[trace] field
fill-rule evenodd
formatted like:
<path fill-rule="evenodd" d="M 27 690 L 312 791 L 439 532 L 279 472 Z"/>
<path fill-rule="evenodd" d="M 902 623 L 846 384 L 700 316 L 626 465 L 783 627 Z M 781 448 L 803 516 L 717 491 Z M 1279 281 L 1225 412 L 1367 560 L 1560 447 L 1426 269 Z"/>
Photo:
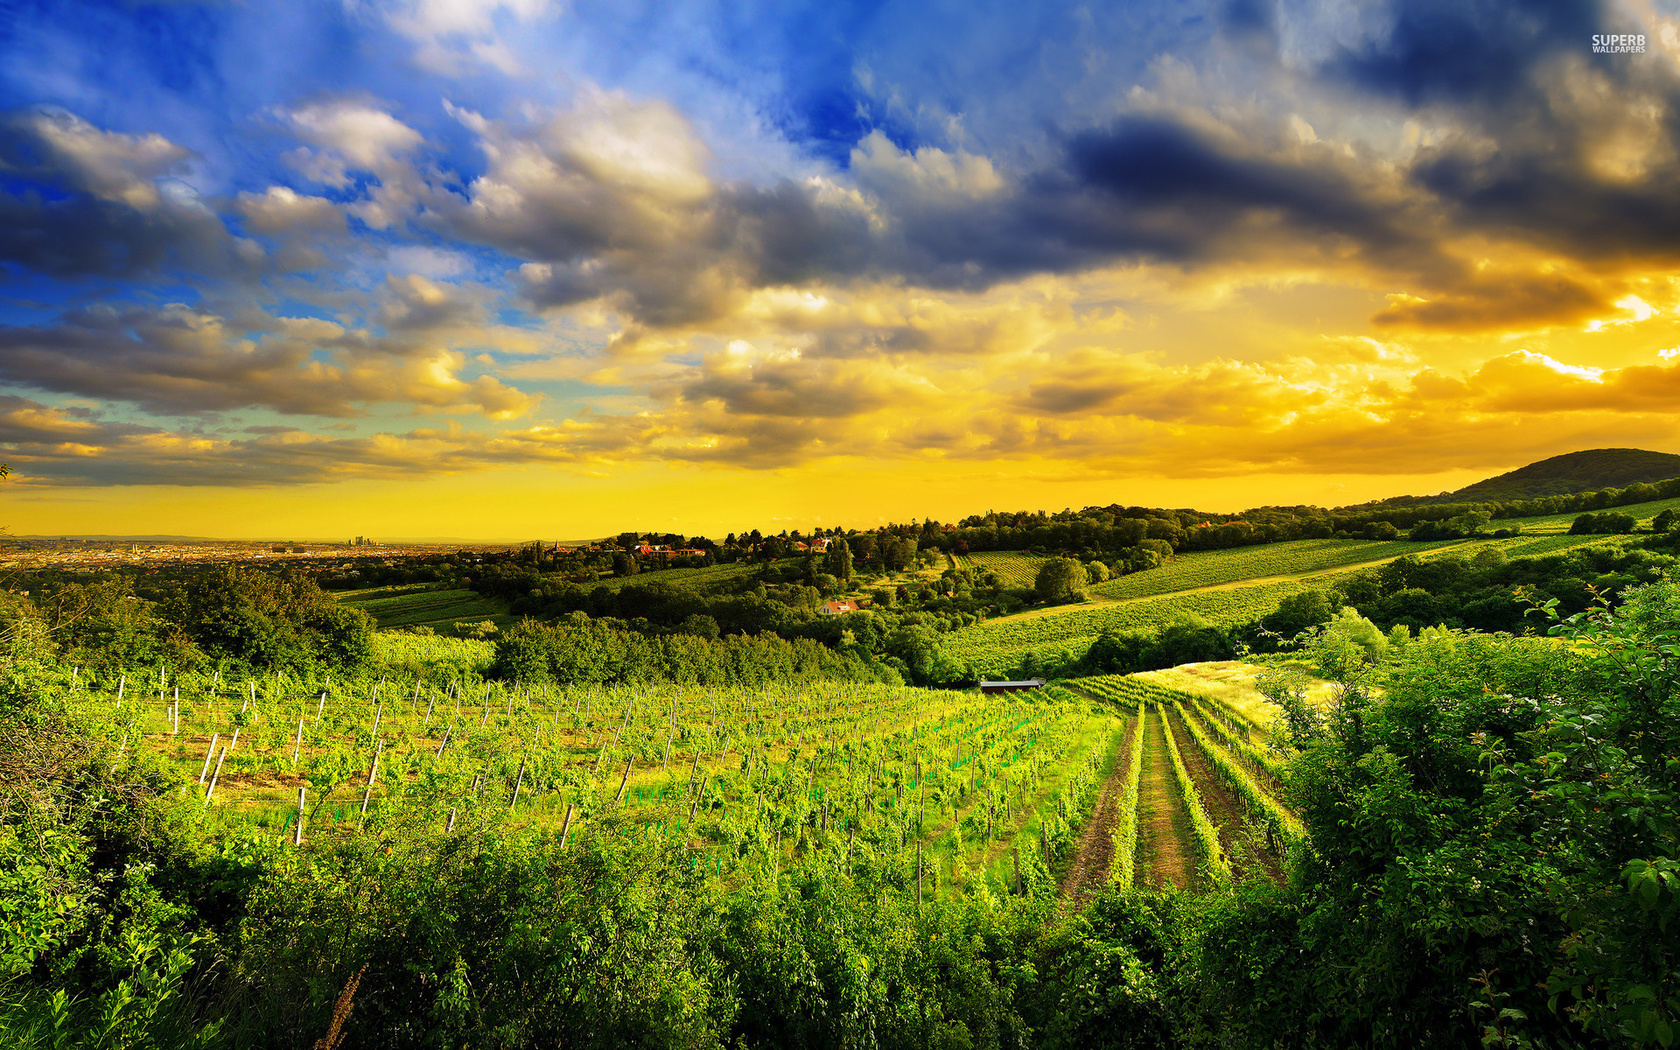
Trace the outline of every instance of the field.
<path fill-rule="evenodd" d="M 482 597 L 468 589 L 434 590 L 412 585 L 380 587 L 343 592 L 337 596 L 341 603 L 362 609 L 372 616 L 380 628 L 423 626 L 439 631 L 447 631 L 458 623 L 477 623 L 489 621 L 500 627 L 510 626 L 514 620 L 503 603 Z"/>
<path fill-rule="evenodd" d="M 1337 576 L 1377 566 L 1406 555 L 1430 558 L 1496 547 L 1512 557 L 1554 553 L 1584 545 L 1620 542 L 1617 537 L 1542 535 L 1425 543 L 1320 539 L 1187 553 L 1158 568 L 1123 576 L 1089 588 L 1086 602 L 1030 610 L 967 627 L 948 636 L 946 646 L 957 658 L 973 661 L 982 676 L 1003 677 L 1013 673 L 1029 650 L 1048 656 L 1082 653 L 1104 629 L 1141 629 L 1195 616 L 1221 627 L 1254 620 L 1271 612 L 1282 598 L 1308 588 L 1330 584 Z M 998 553 L 975 557 L 1000 558 Z"/>
<path fill-rule="evenodd" d="M 1526 532 L 1566 531 L 1580 514 L 1589 512 L 1578 511 L 1544 516 L 1491 521 L 1489 528 L 1495 529 L 1519 526 Z M 1631 515 L 1641 527 L 1648 527 L 1655 516 L 1665 510 L 1673 510 L 1680 515 L 1680 499 L 1668 499 L 1605 509 L 1594 513 L 1608 512 Z"/>
<path fill-rule="evenodd" d="M 468 667 L 488 647 L 452 639 L 419 639 L 432 648 L 412 658 L 461 673 L 352 682 L 271 677 L 256 682 L 161 674 L 156 668 L 76 682 L 73 702 L 108 724 L 114 745 L 163 757 L 203 801 L 206 821 L 290 842 L 416 823 L 463 828 L 496 813 L 552 835 L 556 849 L 578 835 L 663 836 L 685 843 L 695 865 L 727 878 L 745 862 L 829 855 L 845 863 L 922 862 L 929 893 L 949 883 L 988 878 L 1003 892 L 1018 878 L 1041 883 L 1063 864 L 1127 723 L 1112 706 L 1058 690 L 992 697 L 973 693 L 847 685 L 761 690 L 703 690 L 678 686 L 529 690 L 481 680 Z"/>
<path fill-rule="evenodd" d="M 1125 600 L 1242 582 L 1296 580 L 1334 569 L 1345 571 L 1410 554 L 1425 554 L 1460 546 L 1463 541 L 1445 541 L 1429 545 L 1402 541 L 1322 540 L 1305 540 L 1210 551 L 1188 552 L 1162 567 L 1119 577 L 1091 587 L 1089 594 L 1113 600 Z"/>
<path fill-rule="evenodd" d="M 677 568 L 644 571 L 632 576 L 603 578 L 598 581 L 577 584 L 587 592 L 601 586 L 616 591 L 624 587 L 663 582 L 702 594 L 714 593 L 730 582 L 755 571 L 759 567 L 746 563 L 730 563 L 701 568 Z"/>
<path fill-rule="evenodd" d="M 1051 559 L 1047 557 L 1016 551 L 997 551 L 960 556 L 960 562 L 966 566 L 983 571 L 991 571 L 996 573 L 1005 586 L 1015 588 L 1033 588 L 1041 566 Z"/>
<path fill-rule="evenodd" d="M 1220 888 L 1250 872 L 1279 878 L 1289 849 L 1306 838 L 1302 823 L 1280 803 L 1279 782 L 1287 755 L 1252 710 L 1270 705 L 1240 682 L 1241 670 L 1205 689 L 1194 676 L 1180 689 L 1143 676 L 1104 676 L 1068 681 L 1067 688 L 1133 712 L 1117 773 L 1118 789 L 1112 792 L 1112 854 L 1108 870 L 1110 880 L 1125 886 L 1191 889 Z"/>

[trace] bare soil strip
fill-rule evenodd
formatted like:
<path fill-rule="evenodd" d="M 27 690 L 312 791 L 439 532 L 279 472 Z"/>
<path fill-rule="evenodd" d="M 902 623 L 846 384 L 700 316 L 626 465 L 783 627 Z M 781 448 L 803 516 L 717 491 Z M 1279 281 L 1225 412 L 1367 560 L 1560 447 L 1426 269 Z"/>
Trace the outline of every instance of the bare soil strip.
<path fill-rule="evenodd" d="M 1274 856 L 1264 848 L 1264 843 L 1254 841 L 1248 834 L 1247 812 L 1241 800 L 1231 791 L 1205 756 L 1177 712 L 1169 707 L 1157 707 L 1158 711 L 1171 722 L 1184 764 L 1196 787 L 1209 819 L 1219 828 L 1221 847 L 1236 869 L 1244 855 L 1255 858 L 1274 881 L 1281 880 L 1281 871 Z"/>
<path fill-rule="evenodd" d="M 1147 720 L 1139 798 L 1139 854 L 1136 869 L 1139 886 L 1158 889 L 1171 885 L 1183 889 L 1191 888 L 1197 878 L 1190 834 L 1188 812 L 1179 793 L 1162 727 L 1161 716 L 1157 708 Z"/>
<path fill-rule="evenodd" d="M 1070 859 L 1060 887 L 1061 894 L 1079 906 L 1106 884 L 1113 859 L 1113 834 L 1120 820 L 1120 803 L 1130 762 L 1130 736 L 1137 731 L 1136 719 L 1131 717 L 1119 748 L 1119 756 L 1110 775 L 1104 781 L 1092 813 L 1081 833 L 1075 852 Z"/>

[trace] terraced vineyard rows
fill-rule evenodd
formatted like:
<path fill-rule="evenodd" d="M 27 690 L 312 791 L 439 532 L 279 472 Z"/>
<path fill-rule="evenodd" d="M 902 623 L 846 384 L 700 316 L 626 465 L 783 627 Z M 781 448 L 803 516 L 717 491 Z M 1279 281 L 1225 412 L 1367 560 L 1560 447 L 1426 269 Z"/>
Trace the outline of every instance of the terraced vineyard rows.
<path fill-rule="evenodd" d="M 1081 652 L 1105 629 L 1143 628 L 1173 621 L 1180 613 L 1192 613 L 1216 624 L 1234 624 L 1260 617 L 1272 611 L 1283 597 L 1303 590 L 1307 585 L 1295 582 L 1281 582 L 1113 604 L 1072 606 L 1053 615 L 1012 617 L 977 624 L 952 633 L 946 640 L 947 648 L 960 659 L 972 660 L 983 675 L 995 677 L 1010 674 L 1028 650 L 1056 645 Z"/>
<path fill-rule="evenodd" d="M 1412 554 L 1419 554 L 1456 546 L 1459 540 L 1427 545 L 1405 541 L 1353 541 L 1328 539 L 1296 541 L 1212 551 L 1196 551 L 1179 555 L 1174 561 L 1154 569 L 1119 577 L 1091 587 L 1089 593 L 1111 599 L 1125 600 L 1261 578 L 1300 576 Z"/>
<path fill-rule="evenodd" d="M 1234 859 L 1256 865 L 1273 877 L 1280 876 L 1285 856 L 1307 844 L 1303 824 L 1280 802 L 1277 776 L 1284 758 L 1255 723 L 1219 700 L 1166 688 L 1132 676 L 1102 676 L 1071 681 L 1068 686 L 1137 714 L 1138 732 L 1127 742 L 1134 757 L 1123 790 L 1122 810 L 1114 837 L 1113 879 L 1124 885 L 1221 886 L 1232 881 Z"/>
<path fill-rule="evenodd" d="M 1048 558 L 1023 552 L 1000 551 L 973 554 L 964 556 L 966 562 L 979 570 L 995 572 L 1006 587 L 1029 588 L 1034 586 L 1039 570 Z"/>
<path fill-rule="evenodd" d="M 810 689 L 702 690 L 691 687 L 524 689 L 471 677 L 349 683 L 281 678 L 236 682 L 153 670 L 65 684 L 66 700 L 104 722 L 123 755 L 147 752 L 175 768 L 186 791 L 202 796 L 206 818 L 293 841 L 416 820 L 454 829 L 502 813 L 552 832 L 556 849 L 577 835 L 665 836 L 686 843 L 694 863 L 726 878 L 742 864 L 818 854 L 844 864 L 871 862 L 910 872 L 917 858 L 931 890 L 950 880 L 991 879 L 999 890 L 1047 882 L 1068 853 L 1120 741 L 1124 722 L 1111 708 L 1058 689 L 1005 696 L 847 685 Z"/>

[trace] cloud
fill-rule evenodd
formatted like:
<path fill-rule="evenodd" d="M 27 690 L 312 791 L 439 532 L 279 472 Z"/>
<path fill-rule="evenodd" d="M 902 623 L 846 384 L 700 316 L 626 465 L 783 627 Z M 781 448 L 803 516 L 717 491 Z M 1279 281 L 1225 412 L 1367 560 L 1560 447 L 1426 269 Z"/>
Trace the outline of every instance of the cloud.
<path fill-rule="evenodd" d="M 129 135 L 105 131 L 63 111 L 13 113 L 0 120 L 0 172 L 10 185 L 0 189 L 0 259 L 56 277 L 148 275 L 170 267 L 245 276 L 253 275 L 264 263 L 264 252 L 256 242 L 232 237 L 212 208 L 184 183 L 170 177 L 185 172 L 192 153 L 155 134 Z"/>
<path fill-rule="evenodd" d="M 468 409 L 496 418 L 513 418 L 529 410 L 534 399 L 488 375 L 464 376 L 464 355 L 426 341 L 387 341 L 319 319 L 246 315 L 237 320 L 178 304 L 160 308 L 100 306 L 69 312 L 50 325 L 0 326 L 0 381 L 33 389 L 131 404 L 154 414 L 177 415 L 264 408 L 288 414 L 351 418 L 373 404 L 402 403 L 426 409 Z"/>

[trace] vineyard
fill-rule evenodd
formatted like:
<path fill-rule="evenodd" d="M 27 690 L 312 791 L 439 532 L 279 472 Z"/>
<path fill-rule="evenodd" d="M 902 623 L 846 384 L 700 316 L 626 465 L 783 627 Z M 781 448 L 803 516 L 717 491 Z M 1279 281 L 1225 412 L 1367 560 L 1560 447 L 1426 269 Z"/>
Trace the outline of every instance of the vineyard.
<path fill-rule="evenodd" d="M 1575 511 L 1551 515 L 1510 519 L 1495 519 L 1488 527 L 1494 529 L 1520 526 L 1524 532 L 1566 531 L 1582 511 Z M 1631 515 L 1640 526 L 1648 528 L 1653 518 L 1664 510 L 1672 510 L 1680 514 L 1680 499 L 1667 499 L 1623 506 L 1604 508 L 1617 513 Z"/>
<path fill-rule="evenodd" d="M 1103 676 L 1069 681 L 1068 687 L 1132 713 L 1121 775 L 1120 810 L 1113 838 L 1111 880 L 1122 886 L 1221 888 L 1246 872 L 1259 871 L 1278 878 L 1291 852 L 1306 847 L 1306 833 L 1300 820 L 1280 803 L 1279 786 L 1287 754 L 1261 726 L 1238 709 L 1216 697 L 1164 687 L 1135 676 Z"/>
<path fill-rule="evenodd" d="M 343 592 L 339 597 L 341 603 L 366 611 L 381 628 L 424 626 L 437 630 L 447 630 L 457 623 L 490 621 L 500 627 L 508 626 L 513 620 L 503 603 L 485 598 L 468 589 L 431 590 L 424 587 L 396 586 Z"/>
<path fill-rule="evenodd" d="M 1357 541 L 1325 539 L 1299 541 L 1181 554 L 1174 561 L 1157 568 L 1116 578 L 1090 588 L 1090 594 L 1120 601 L 1245 581 L 1277 577 L 1297 578 L 1340 568 L 1348 568 L 1411 554 L 1433 552 L 1460 545 L 1460 540 L 1431 544 L 1418 544 L 1407 541 Z"/>
<path fill-rule="evenodd" d="M 1188 613 L 1218 625 L 1230 625 L 1256 619 L 1271 612 L 1282 598 L 1306 588 L 1299 582 L 1280 582 L 1117 603 L 1073 605 L 1042 614 L 1005 618 L 970 626 L 948 636 L 946 646 L 957 658 L 972 661 L 983 676 L 1009 675 L 1029 650 L 1084 650 L 1103 630 L 1144 628 L 1168 623 Z"/>
<path fill-rule="evenodd" d="M 922 875 L 924 893 L 982 878 L 1001 891 L 1050 885 L 1113 758 L 1126 722 L 1110 706 L 1056 688 L 1004 696 L 850 685 L 813 689 L 701 690 L 692 687 L 525 689 L 471 677 L 347 682 L 279 677 L 236 682 L 154 669 L 132 675 L 82 676 L 62 684 L 62 699 L 107 728 L 120 757 L 145 752 L 174 768 L 185 791 L 202 798 L 206 821 L 295 843 L 419 823 L 464 830 L 493 817 L 527 824 L 561 849 L 579 835 L 656 836 L 686 845 L 693 867 L 727 879 L 745 863 L 823 862 L 882 865 Z"/>
<path fill-rule="evenodd" d="M 996 551 L 967 555 L 962 558 L 964 565 L 978 570 L 994 572 L 1005 586 L 1013 588 L 1034 588 L 1039 570 L 1050 559 L 1044 556 L 1015 551 Z"/>

